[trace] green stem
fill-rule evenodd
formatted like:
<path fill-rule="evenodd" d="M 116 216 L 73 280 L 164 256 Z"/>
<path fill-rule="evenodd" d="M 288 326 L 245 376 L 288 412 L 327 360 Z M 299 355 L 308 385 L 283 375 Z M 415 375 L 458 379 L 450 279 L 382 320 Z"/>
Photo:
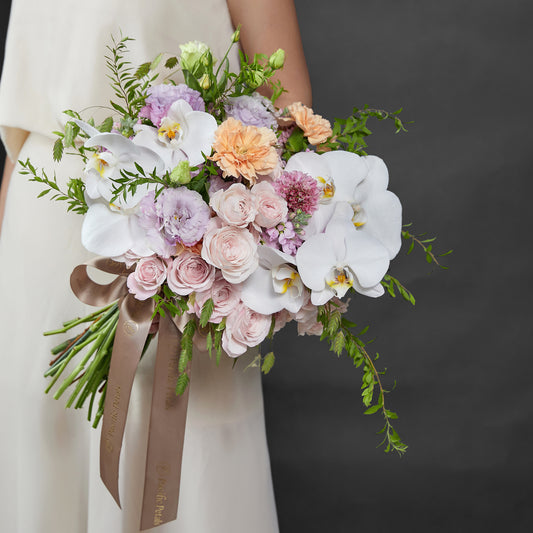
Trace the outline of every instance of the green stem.
<path fill-rule="evenodd" d="M 58 334 L 65 333 L 74 327 L 82 323 L 94 321 L 98 317 L 107 311 L 111 308 L 118 305 L 115 301 L 107 306 L 100 309 L 82 318 L 74 319 L 70 321 L 63 323 L 63 328 L 58 329 L 42 333 L 45 336 L 49 336 Z"/>
<path fill-rule="evenodd" d="M 100 330 L 96 333 L 94 339 L 91 339 L 93 345 L 71 374 L 67 378 L 55 394 L 53 398 L 58 399 L 85 367 L 86 364 L 95 351 L 100 349 L 100 348 L 107 339 L 108 334 L 111 329 L 115 327 L 118 320 L 118 311 L 115 316 L 109 320 L 107 322 L 104 327 L 98 329 Z M 77 347 L 78 352 L 90 342 L 86 341 Z M 68 403 L 66 407 L 71 407 Z"/>

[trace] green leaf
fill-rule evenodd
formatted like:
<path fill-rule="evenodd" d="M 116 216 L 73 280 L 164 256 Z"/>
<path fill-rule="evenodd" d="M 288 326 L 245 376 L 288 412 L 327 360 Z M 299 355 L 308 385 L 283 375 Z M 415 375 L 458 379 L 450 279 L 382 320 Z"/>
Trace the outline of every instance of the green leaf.
<path fill-rule="evenodd" d="M 201 327 L 205 327 L 207 325 L 212 314 L 214 309 L 214 303 L 213 301 L 210 297 L 204 304 L 202 307 L 200 319 L 200 325 Z"/>
<path fill-rule="evenodd" d="M 183 373 L 181 374 L 180 374 L 177 380 L 175 392 L 177 396 L 178 396 L 182 395 L 185 391 L 189 383 L 189 377 L 187 373 Z"/>
<path fill-rule="evenodd" d="M 364 413 L 366 415 L 370 415 L 375 413 L 381 409 L 381 405 L 374 405 L 365 410 Z"/>
<path fill-rule="evenodd" d="M 53 157 L 54 161 L 58 162 L 61 161 L 63 155 L 64 147 L 63 142 L 61 138 L 58 138 L 55 142 L 53 148 Z"/>
<path fill-rule="evenodd" d="M 264 374 L 268 374 L 272 368 L 275 362 L 275 356 L 273 352 L 269 352 L 264 358 L 262 363 L 261 370 Z"/>
<path fill-rule="evenodd" d="M 165 67 L 168 69 L 172 69 L 176 67 L 178 63 L 178 61 L 177 57 L 169 57 L 165 63 Z"/>
<path fill-rule="evenodd" d="M 99 131 L 104 133 L 109 132 L 111 132 L 112 128 L 113 128 L 114 122 L 112 117 L 107 117 L 100 125 L 98 128 Z"/>

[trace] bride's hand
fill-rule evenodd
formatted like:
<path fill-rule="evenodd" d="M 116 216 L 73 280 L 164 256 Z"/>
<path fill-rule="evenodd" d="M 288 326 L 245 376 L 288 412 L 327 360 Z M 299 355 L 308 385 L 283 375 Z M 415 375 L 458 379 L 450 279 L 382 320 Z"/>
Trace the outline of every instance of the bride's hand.
<path fill-rule="evenodd" d="M 257 53 L 271 54 L 281 47 L 285 52 L 285 63 L 284 68 L 276 73 L 274 80 L 280 80 L 283 87 L 289 92 L 282 94 L 276 102 L 277 107 L 282 108 L 293 102 L 299 101 L 310 107 L 312 97 L 309 76 L 304 54 L 295 8 L 292 0 L 255 0 L 251 2 L 247 0 L 227 0 L 234 28 L 241 24 L 240 42 L 245 53 L 250 57 Z M 267 96 L 271 91 L 267 88 L 262 88 L 261 92 Z"/>

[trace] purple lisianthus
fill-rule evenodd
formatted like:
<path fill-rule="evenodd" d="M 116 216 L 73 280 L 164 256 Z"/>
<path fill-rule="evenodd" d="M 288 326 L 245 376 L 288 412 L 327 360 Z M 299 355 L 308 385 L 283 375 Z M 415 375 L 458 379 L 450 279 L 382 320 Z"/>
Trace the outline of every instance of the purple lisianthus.
<path fill-rule="evenodd" d="M 185 187 L 179 187 L 164 190 L 154 201 L 155 196 L 153 192 L 143 198 L 140 204 L 140 224 L 146 231 L 150 247 L 157 253 L 164 257 L 169 257 L 175 249 L 176 244 L 180 243 L 188 247 L 192 246 L 202 239 L 211 215 L 209 206 L 205 203 L 200 194 Z"/>
<path fill-rule="evenodd" d="M 257 93 L 252 96 L 245 95 L 228 99 L 228 101 L 225 106 L 226 115 L 240 121 L 246 126 L 266 127 L 275 129 L 277 126 L 277 122 L 273 113 L 274 109 L 270 101 Z"/>
<path fill-rule="evenodd" d="M 281 249 L 283 252 L 293 256 L 296 255 L 298 248 L 302 245 L 303 241 L 299 235 L 297 234 L 291 221 L 285 221 L 272 228 L 265 229 L 262 234 L 263 239 L 266 245 L 276 249 Z"/>
<path fill-rule="evenodd" d="M 173 85 L 169 84 L 159 84 L 148 89 L 149 96 L 146 98 L 145 105 L 141 110 L 140 116 L 151 120 L 155 127 L 159 127 L 163 118 L 167 115 L 168 111 L 173 103 L 177 100 L 183 99 L 191 106 L 194 111 L 205 111 L 205 104 L 199 92 L 191 88 L 184 84 Z"/>

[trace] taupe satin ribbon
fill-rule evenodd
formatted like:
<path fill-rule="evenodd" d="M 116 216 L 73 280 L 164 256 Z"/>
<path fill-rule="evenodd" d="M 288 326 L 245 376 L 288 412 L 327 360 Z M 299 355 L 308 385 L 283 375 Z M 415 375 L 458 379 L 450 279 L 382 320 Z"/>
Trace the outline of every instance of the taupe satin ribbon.
<path fill-rule="evenodd" d="M 75 295 L 84 303 L 95 306 L 105 306 L 119 298 L 119 318 L 113 348 L 107 385 L 100 446 L 100 471 L 102 480 L 119 506 L 120 502 L 118 482 L 120 456 L 131 391 L 135 374 L 149 330 L 154 307 L 152 298 L 141 302 L 127 292 L 126 277 L 133 270 L 125 268 L 124 264 L 105 258 L 99 258 L 78 266 L 71 273 L 71 287 Z M 177 515 L 182 456 L 188 398 L 188 391 L 179 398 L 175 394 L 179 348 L 180 344 L 179 318 L 174 322 L 168 317 L 161 319 L 154 377 L 144 493 L 141 520 L 141 529 L 147 529 L 175 519 Z M 97 284 L 88 276 L 87 269 L 90 266 L 118 277 L 106 285 Z"/>

